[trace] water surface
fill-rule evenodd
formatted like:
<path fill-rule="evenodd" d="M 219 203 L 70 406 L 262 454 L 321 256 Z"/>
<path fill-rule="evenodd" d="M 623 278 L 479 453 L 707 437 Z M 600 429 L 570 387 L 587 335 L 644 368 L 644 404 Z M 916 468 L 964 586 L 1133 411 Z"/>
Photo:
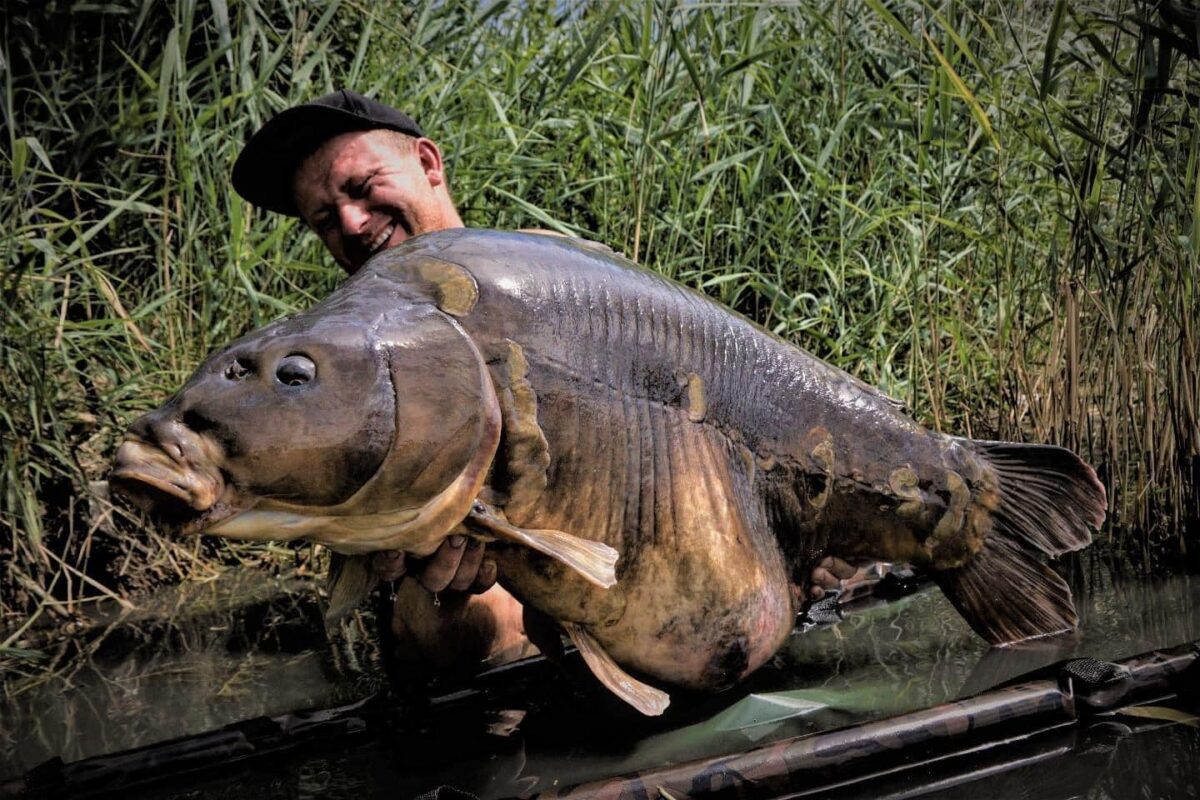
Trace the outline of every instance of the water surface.
<path fill-rule="evenodd" d="M 433 706 L 393 704 L 391 722 L 364 735 L 305 749 L 123 792 L 128 797 L 215 798 L 257 794 L 293 797 L 411 797 L 446 783 L 488 799 L 529 794 L 604 777 L 750 748 L 774 740 L 914 710 L 985 690 L 1032 670 L 1076 655 L 1112 660 L 1200 639 L 1200 578 L 1176 574 L 1131 578 L 1096 552 L 1063 564 L 1075 592 L 1082 622 L 1078 633 L 1017 647 L 988 648 L 932 586 L 893 602 L 861 604 L 837 624 L 796 632 L 774 661 L 734 690 L 710 697 L 674 693 L 672 706 L 661 719 L 644 719 L 599 688 L 576 659 L 561 668 L 539 661 L 492 673 L 464 684 L 435 686 Z M 9 695 L 0 705 L 4 721 L 0 778 L 17 775 L 56 755 L 68 762 L 219 727 L 238 720 L 348 702 L 377 690 L 381 676 L 362 629 L 331 641 L 325 636 L 314 588 L 307 581 L 267 579 L 255 573 L 234 573 L 213 584 L 166 593 L 135 614 L 115 621 L 88 645 L 90 656 L 68 674 Z M 1188 796 L 1187 765 L 1195 765 L 1200 734 L 1188 726 L 1115 721 L 1120 736 L 1072 733 L 1070 742 L 1055 742 L 1033 762 L 1062 761 L 1053 772 L 1065 780 L 1080 765 L 1091 765 L 1065 795 L 1116 791 L 1118 780 L 1154 789 L 1153 796 Z M 1002 772 L 1019 787 L 1022 768 Z M 1111 764 L 1140 763 L 1133 775 Z M 884 787 L 873 786 L 862 796 L 884 796 Z"/>

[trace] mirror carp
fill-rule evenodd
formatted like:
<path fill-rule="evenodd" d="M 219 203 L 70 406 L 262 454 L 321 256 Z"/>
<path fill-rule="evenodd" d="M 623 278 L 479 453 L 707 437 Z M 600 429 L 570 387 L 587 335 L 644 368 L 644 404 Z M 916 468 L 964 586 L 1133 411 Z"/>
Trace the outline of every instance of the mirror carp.
<path fill-rule="evenodd" d="M 348 556 L 331 591 L 334 613 L 350 608 L 371 588 L 366 554 L 388 548 L 426 556 L 455 531 L 492 541 L 501 581 L 517 598 L 559 622 L 603 684 L 645 713 L 662 713 L 668 695 L 628 675 L 628 668 L 655 682 L 713 691 L 738 681 L 768 660 L 792 630 L 796 610 L 790 585 L 827 555 L 904 561 L 927 570 L 975 631 L 996 645 L 1068 631 L 1078 622 L 1070 590 L 1045 560 L 1086 546 L 1105 518 L 1106 492 L 1092 469 L 1073 453 L 1059 447 L 973 440 L 926 431 L 886 395 L 704 297 L 597 245 L 544 235 L 461 229 L 425 234 L 376 256 L 345 284 L 308 311 L 268 324 L 209 357 L 174 398 L 134 423 L 116 458 L 113 483 L 175 528 L 239 539 L 312 540 Z"/>

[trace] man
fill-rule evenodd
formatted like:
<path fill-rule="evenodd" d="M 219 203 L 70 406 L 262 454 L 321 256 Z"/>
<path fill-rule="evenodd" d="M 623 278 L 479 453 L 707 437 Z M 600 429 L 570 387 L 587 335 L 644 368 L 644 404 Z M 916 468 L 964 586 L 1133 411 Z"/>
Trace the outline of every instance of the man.
<path fill-rule="evenodd" d="M 339 91 L 279 113 L 250 139 L 234 165 L 233 186 L 243 198 L 262 208 L 303 219 L 349 275 L 357 271 L 372 255 L 424 232 L 463 226 L 446 181 L 441 152 L 409 116 L 351 91 Z M 373 562 L 380 579 L 394 582 L 411 573 L 417 581 L 402 581 L 398 587 L 392 629 L 407 646 L 400 649 L 438 667 L 518 655 L 527 651 L 520 605 L 497 584 L 495 562 L 484 558 L 484 548 L 476 541 L 454 534 L 428 559 L 411 565 L 402 552 L 379 553 Z"/>
<path fill-rule="evenodd" d="M 425 232 L 463 226 L 450 192 L 440 150 L 408 115 L 354 92 L 342 90 L 283 111 L 265 124 L 247 143 L 233 169 L 233 186 L 244 199 L 263 208 L 303 219 L 347 272 L 353 274 L 373 255 Z M 417 580 L 399 583 L 391 628 L 420 659 L 443 667 L 485 658 L 500 661 L 529 651 L 525 628 L 539 642 L 553 647 L 557 635 L 535 626 L 535 618 L 525 614 L 515 599 L 496 584 L 496 566 L 477 543 L 455 534 L 430 559 L 411 564 L 401 552 L 380 553 L 373 562 L 380 579 L 394 581 L 408 574 Z M 827 559 L 809 576 L 811 599 L 865 578 L 866 574 L 837 559 Z"/>

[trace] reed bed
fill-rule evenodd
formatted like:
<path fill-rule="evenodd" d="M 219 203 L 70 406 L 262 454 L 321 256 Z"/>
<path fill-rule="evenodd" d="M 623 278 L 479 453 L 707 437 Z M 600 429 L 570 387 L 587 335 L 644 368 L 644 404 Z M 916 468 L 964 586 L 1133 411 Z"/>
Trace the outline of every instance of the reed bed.
<path fill-rule="evenodd" d="M 122 603 L 167 580 L 204 580 L 230 561 L 269 564 L 310 558 L 305 551 L 165 539 L 107 497 L 103 479 L 124 427 L 175 389 L 207 352 L 247 329 L 315 301 L 339 281 L 338 271 L 300 224 L 252 209 L 232 192 L 227 177 L 242 141 L 273 112 L 336 87 L 353 87 L 411 111 L 443 147 L 467 225 L 550 228 L 594 238 L 701 290 L 906 402 L 921 421 L 941 430 L 977 437 L 1058 442 L 1096 463 L 1108 488 L 1114 522 L 1103 538 L 1145 553 L 1194 553 L 1200 514 L 1200 285 L 1200 197 L 1195 14 L 1169 4 L 831 0 L 815 3 L 598 2 L 584 3 L 173 0 L 70 6 L 14 1 L 3 23 L 0 340 L 0 655 L 30 657 L 30 631 L 75 620 L 84 604 L 106 597 Z"/>

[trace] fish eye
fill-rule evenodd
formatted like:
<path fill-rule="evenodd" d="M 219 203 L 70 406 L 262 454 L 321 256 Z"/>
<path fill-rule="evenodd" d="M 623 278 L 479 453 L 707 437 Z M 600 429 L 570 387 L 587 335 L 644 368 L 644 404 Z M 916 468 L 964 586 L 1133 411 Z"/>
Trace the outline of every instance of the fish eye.
<path fill-rule="evenodd" d="M 312 360 L 303 354 L 291 354 L 281 359 L 277 366 L 275 374 L 278 381 L 284 385 L 293 386 L 299 386 L 309 383 L 315 378 L 316 366 Z"/>
<path fill-rule="evenodd" d="M 247 377 L 252 371 L 251 364 L 242 358 L 237 358 L 227 365 L 224 371 L 224 377 L 229 380 L 235 381 L 239 381 Z"/>

